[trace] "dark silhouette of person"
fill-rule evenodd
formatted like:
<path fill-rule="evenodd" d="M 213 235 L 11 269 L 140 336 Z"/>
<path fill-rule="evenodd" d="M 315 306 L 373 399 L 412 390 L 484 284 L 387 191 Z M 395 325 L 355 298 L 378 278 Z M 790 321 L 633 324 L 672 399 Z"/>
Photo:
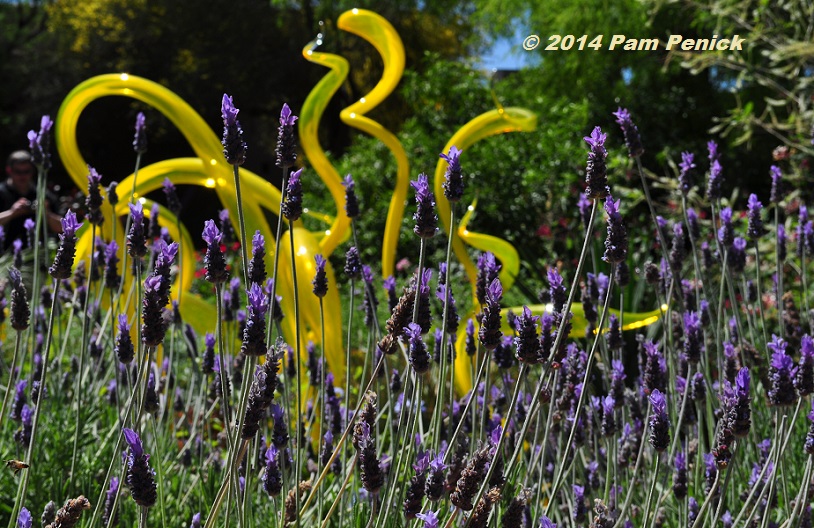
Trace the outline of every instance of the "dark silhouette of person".
<path fill-rule="evenodd" d="M 27 151 L 20 150 L 11 153 L 7 160 L 6 167 L 7 180 L 0 182 L 0 224 L 4 231 L 2 246 L 3 251 L 12 245 L 14 239 L 21 239 L 25 248 L 27 241 L 25 223 L 27 219 L 35 220 L 36 191 L 36 169 L 31 156 Z M 47 192 L 46 199 L 46 213 L 45 217 L 48 228 L 51 232 L 62 233 L 61 218 L 51 210 L 51 204 L 56 203 L 56 197 Z"/>

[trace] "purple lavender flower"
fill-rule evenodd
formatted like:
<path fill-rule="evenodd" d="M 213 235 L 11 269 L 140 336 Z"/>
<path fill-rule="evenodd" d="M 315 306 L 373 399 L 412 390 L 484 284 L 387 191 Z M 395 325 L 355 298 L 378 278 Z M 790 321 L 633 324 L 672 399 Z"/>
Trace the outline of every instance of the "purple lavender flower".
<path fill-rule="evenodd" d="M 284 217 L 291 222 L 297 221 L 301 216 L 303 212 L 303 193 L 301 180 L 302 168 L 291 173 L 287 181 L 285 199 L 281 206 L 281 211 Z"/>
<path fill-rule="evenodd" d="M 384 473 L 381 462 L 376 451 L 376 442 L 371 433 L 370 425 L 365 421 L 359 421 L 354 428 L 354 444 L 358 452 L 362 485 L 367 492 L 376 495 L 384 484 Z"/>
<path fill-rule="evenodd" d="M 201 514 L 202 513 L 198 512 L 193 515 L 189 528 L 201 528 Z"/>
<path fill-rule="evenodd" d="M 12 285 L 10 315 L 10 323 L 13 329 L 20 331 L 27 329 L 29 327 L 30 315 L 30 309 L 27 296 L 26 289 L 22 280 L 22 276 L 19 270 L 15 267 L 10 267 L 8 273 L 9 279 Z"/>
<path fill-rule="evenodd" d="M 644 153 L 644 149 L 641 140 L 638 129 L 632 120 L 629 110 L 621 107 L 613 114 L 616 118 L 616 122 L 620 125 L 624 136 L 630 158 L 636 158 L 640 156 Z"/>
<path fill-rule="evenodd" d="M 265 240 L 259 229 L 256 231 L 252 239 L 252 257 L 248 266 L 248 276 L 250 282 L 261 286 L 266 279 L 265 256 Z"/>
<path fill-rule="evenodd" d="M 409 322 L 405 331 L 405 338 L 408 342 L 408 357 L 410 364 L 417 374 L 423 374 L 430 370 L 431 363 L 431 359 L 425 344 L 422 339 L 421 334 L 421 328 L 417 323 Z"/>
<path fill-rule="evenodd" d="M 686 255 L 686 240 L 684 234 L 683 227 L 681 223 L 676 222 L 673 226 L 673 237 L 669 257 L 671 266 L 673 270 L 680 271 Z"/>
<path fill-rule="evenodd" d="M 578 211 L 584 227 L 587 231 L 590 227 L 590 220 L 592 208 L 592 202 L 584 193 L 580 193 L 577 204 Z"/>
<path fill-rule="evenodd" d="M 612 264 L 617 264 L 626 260 L 628 248 L 628 243 L 627 232 L 621 215 L 619 211 L 620 200 L 614 201 L 611 195 L 607 193 L 605 203 L 605 209 L 608 215 L 607 236 L 605 243 L 605 251 L 603 260 Z"/>
<path fill-rule="evenodd" d="M 794 387 L 792 370 L 794 366 L 792 358 L 786 354 L 787 343 L 782 339 L 773 334 L 771 342 L 767 344 L 769 349 L 773 351 L 769 372 L 769 377 L 771 381 L 771 386 L 768 392 L 768 397 L 770 405 L 779 406 L 791 405 L 798 399 Z"/>
<path fill-rule="evenodd" d="M 499 278 L 495 278 L 490 284 L 486 290 L 486 303 L 483 308 L 483 316 L 479 333 L 479 338 L 482 345 L 488 350 L 494 350 L 500 343 L 502 334 L 501 329 L 501 324 L 500 303 L 503 293 L 503 289 Z"/>
<path fill-rule="evenodd" d="M 388 313 L 392 313 L 396 307 L 398 303 L 398 296 L 396 292 L 396 282 L 395 277 L 391 275 L 383 280 L 383 287 L 387 293 L 388 299 Z"/>
<path fill-rule="evenodd" d="M 136 117 L 135 128 L 135 134 L 133 144 L 134 151 L 138 154 L 143 154 L 147 149 L 147 143 L 145 117 L 144 112 L 139 112 Z"/>
<path fill-rule="evenodd" d="M 586 171 L 586 185 L 585 193 L 588 198 L 593 199 L 601 199 L 607 197 L 610 191 L 608 186 L 606 160 L 607 152 L 604 146 L 607 134 L 602 133 L 601 128 L 597 126 L 593 130 L 590 136 L 583 137 L 590 147 Z"/>
<path fill-rule="evenodd" d="M 674 465 L 675 470 L 673 478 L 673 491 L 677 499 L 682 500 L 687 496 L 687 469 L 686 456 L 682 450 L 675 454 Z"/>
<path fill-rule="evenodd" d="M 707 198 L 713 201 L 718 201 L 721 197 L 722 173 L 722 167 L 718 159 L 713 159 L 711 162 L 706 191 Z"/>
<path fill-rule="evenodd" d="M 419 513 L 414 516 L 425 523 L 424 524 L 423 528 L 439 528 L 439 524 L 440 520 L 437 514 L 439 512 L 434 512 L 431 510 L 429 510 L 425 513 Z"/>
<path fill-rule="evenodd" d="M 18 421 L 22 421 L 22 410 L 27 401 L 25 391 L 29 381 L 22 379 L 17 381 L 15 388 L 15 392 L 11 407 L 11 412 L 9 416 L 12 420 Z"/>
<path fill-rule="evenodd" d="M 360 213 L 358 199 L 355 190 L 355 183 L 351 175 L 352 174 L 347 174 L 342 183 L 345 188 L 345 212 L 347 217 L 351 219 L 359 218 Z"/>
<path fill-rule="evenodd" d="M 443 462 L 444 456 L 444 452 L 442 449 L 435 457 L 430 460 L 428 464 L 429 470 L 424 490 L 427 499 L 435 503 L 442 498 L 445 491 L 445 471 L 448 466 Z"/>
<path fill-rule="evenodd" d="M 563 310 L 567 301 L 567 295 L 563 279 L 555 267 L 551 267 L 547 272 L 547 277 L 549 284 L 549 289 L 551 300 L 553 307 L 553 312 L 557 313 L 561 313 Z"/>
<path fill-rule="evenodd" d="M 740 273 L 744 271 L 746 262 L 746 252 L 745 252 L 747 244 L 746 240 L 740 237 L 736 237 L 733 241 L 733 243 L 727 255 L 727 263 L 734 273 Z"/>
<path fill-rule="evenodd" d="M 809 428 L 804 445 L 804 449 L 807 454 L 814 454 L 814 400 L 812 400 L 811 406 L 811 410 L 808 414 L 807 417 L 809 421 Z"/>
<path fill-rule="evenodd" d="M 120 363 L 129 364 L 134 358 L 135 354 L 130 332 L 130 326 L 128 323 L 128 319 L 126 314 L 120 314 L 118 317 L 118 321 L 117 328 L 118 332 L 115 340 L 114 351 Z"/>
<path fill-rule="evenodd" d="M 39 132 L 31 130 L 26 134 L 29 141 L 29 149 L 31 152 L 32 162 L 43 171 L 49 170 L 51 166 L 50 155 L 50 133 L 54 123 L 48 115 L 44 115 L 41 119 Z"/>
<path fill-rule="evenodd" d="M 678 177 L 679 183 L 679 189 L 685 197 L 689 192 L 692 186 L 691 177 L 696 166 L 694 162 L 694 154 L 687 152 L 681 152 L 682 161 L 679 165 L 680 172 Z"/>
<path fill-rule="evenodd" d="M 697 312 L 686 312 L 684 315 L 684 327 L 685 333 L 684 350 L 690 363 L 698 363 L 704 350 L 703 335 L 700 314 Z"/>
<path fill-rule="evenodd" d="M 237 118 L 239 111 L 233 104 L 233 98 L 225 93 L 222 99 L 222 106 L 221 108 L 224 127 L 222 139 L 223 153 L 228 163 L 234 165 L 244 165 L 246 158 L 247 146 L 243 138 L 243 130 Z"/>
<path fill-rule="evenodd" d="M 540 320 L 540 316 L 533 316 L 531 309 L 524 305 L 522 315 L 518 317 L 515 323 L 515 328 L 517 333 L 514 339 L 514 343 L 516 348 L 516 356 L 520 361 L 532 365 L 543 361 L 541 346 L 537 333 L 537 324 Z"/>
<path fill-rule="evenodd" d="M 650 419 L 650 434 L 649 441 L 651 445 L 655 450 L 660 452 L 665 450 L 669 445 L 669 427 L 670 423 L 666 410 L 667 403 L 665 395 L 655 388 L 649 398 L 651 404 L 653 408 Z"/>
<path fill-rule="evenodd" d="M 461 150 L 454 146 L 451 146 L 448 154 L 441 153 L 440 157 L 449 163 L 445 172 L 443 185 L 445 197 L 452 203 L 458 202 L 462 198 L 464 190 L 464 183 L 461 170 L 460 160 Z"/>
<path fill-rule="evenodd" d="M 748 223 L 747 234 L 751 240 L 758 240 L 762 235 L 764 231 L 764 226 L 761 217 L 762 209 L 762 205 L 755 194 L 750 194 L 747 204 L 748 214 Z"/>
<path fill-rule="evenodd" d="M 315 263 L 316 265 L 314 278 L 312 282 L 314 295 L 320 298 L 326 297 L 328 290 L 328 286 L 327 275 L 325 270 L 326 260 L 320 253 L 315 256 Z"/>
<path fill-rule="evenodd" d="M 88 165 L 88 194 L 86 200 L 87 213 L 86 217 L 91 224 L 101 225 L 104 219 L 101 212 L 101 208 L 103 201 L 99 188 L 102 177 L 94 168 Z"/>
<path fill-rule="evenodd" d="M 260 285 L 253 282 L 247 291 L 248 301 L 248 314 L 241 347 L 241 352 L 246 355 L 258 357 L 266 354 L 266 347 L 265 338 L 266 330 L 265 315 L 269 305 L 269 299 L 263 291 Z"/>
<path fill-rule="evenodd" d="M 725 207 L 720 212 L 720 217 L 721 225 L 718 231 L 718 239 L 723 246 L 727 248 L 731 246 L 734 240 L 734 229 L 732 223 L 732 211 L 730 207 Z"/>
<path fill-rule="evenodd" d="M 113 510 L 115 501 L 118 494 L 119 486 L 119 479 L 116 477 L 111 477 L 109 487 L 106 493 L 102 515 L 102 525 L 107 526 L 109 522 L 113 519 L 112 525 L 116 525 L 118 522 L 118 513 Z"/>
<path fill-rule="evenodd" d="M 154 480 L 152 469 L 148 466 L 149 455 L 144 452 L 141 439 L 137 433 L 133 430 L 125 427 L 123 431 L 124 436 L 130 448 L 127 458 L 127 463 L 128 467 L 125 479 L 134 500 L 139 506 L 146 507 L 150 507 L 154 505 L 157 499 L 156 484 Z"/>
<path fill-rule="evenodd" d="M 771 203 L 778 204 L 783 199 L 784 191 L 782 177 L 782 172 L 778 166 L 772 165 L 770 168 L 771 185 L 770 200 Z"/>
<path fill-rule="evenodd" d="M 421 173 L 416 181 L 409 182 L 416 192 L 416 197 L 417 209 L 413 217 L 415 222 L 414 233 L 424 239 L 431 238 L 436 234 L 438 218 L 435 212 L 435 201 L 426 174 Z"/>
<path fill-rule="evenodd" d="M 784 224 L 777 224 L 777 234 L 776 239 L 778 258 L 781 261 L 785 261 L 787 254 L 787 250 L 786 245 L 787 239 Z"/>
<path fill-rule="evenodd" d="M 747 435 L 751 426 L 751 419 L 750 398 L 749 394 L 750 386 L 750 377 L 749 370 L 744 367 L 738 373 L 736 377 L 735 387 L 729 402 L 728 425 L 735 437 L 742 438 Z"/>
<path fill-rule="evenodd" d="M 263 483 L 263 488 L 270 497 L 276 497 L 281 493 L 282 489 L 281 454 L 277 447 L 273 444 L 265 451 L 265 461 L 266 463 L 265 470 L 261 478 Z"/>
<path fill-rule="evenodd" d="M 448 290 L 447 284 L 440 284 L 436 293 L 436 297 L 443 303 L 448 301 L 447 306 L 446 328 L 447 334 L 451 336 L 454 343 L 455 337 L 459 323 L 459 318 L 456 306 L 456 302 L 451 289 Z M 448 292 L 448 298 L 447 300 L 447 290 Z"/>
<path fill-rule="evenodd" d="M 801 351 L 799 363 L 795 375 L 794 381 L 795 387 L 801 396 L 805 396 L 814 392 L 814 339 L 808 335 L 804 335 L 801 340 Z"/>
<path fill-rule="evenodd" d="M 557 528 L 557 524 L 553 523 L 547 516 L 543 515 L 539 520 L 539 528 Z"/>
<path fill-rule="evenodd" d="M 175 216 L 179 215 L 181 211 L 181 204 L 175 187 L 169 178 L 165 178 L 162 184 L 164 194 L 167 201 L 167 207 Z"/>
<path fill-rule="evenodd" d="M 280 125 L 278 129 L 278 139 L 276 151 L 277 160 L 276 165 L 284 170 L 292 167 L 296 160 L 296 146 L 293 128 L 298 118 L 298 117 L 292 114 L 291 108 L 284 102 L 281 112 L 279 121 Z"/>
<path fill-rule="evenodd" d="M 646 360 L 644 366 L 643 381 L 645 392 L 649 394 L 658 390 L 665 391 L 667 386 L 666 373 L 666 362 L 657 345 L 651 341 L 645 341 L 644 346 Z"/>
<path fill-rule="evenodd" d="M 60 241 L 53 265 L 49 268 L 49 272 L 52 277 L 56 279 L 66 279 L 70 278 L 76 250 L 76 232 L 82 224 L 77 222 L 75 214 L 71 211 L 68 211 L 61 221 L 63 232 L 59 235 Z"/>
<path fill-rule="evenodd" d="M 28 509 L 24 507 L 22 507 L 19 513 L 17 521 L 17 528 L 32 528 L 33 524 L 33 520 L 32 515 Z"/>
<path fill-rule="evenodd" d="M 262 365 L 257 365 L 249 392 L 246 410 L 240 437 L 244 440 L 253 439 L 260 427 L 266 411 L 273 401 L 275 391 L 279 383 L 277 372 L 279 365 L 277 358 L 272 349 L 272 353 L 266 356 L 266 360 Z"/>
<path fill-rule="evenodd" d="M 118 255 L 118 245 L 115 240 L 113 240 L 104 247 L 105 263 L 105 268 L 104 283 L 107 288 L 114 291 L 120 286 L 121 278 L 118 273 L 118 264 L 119 260 Z"/>
<path fill-rule="evenodd" d="M 601 432 L 602 436 L 609 437 L 613 436 L 616 432 L 617 428 L 614 416 L 614 409 L 616 405 L 616 402 L 613 396 L 607 394 L 601 401 L 602 411 Z"/>
<path fill-rule="evenodd" d="M 143 206 L 139 200 L 134 203 L 129 204 L 131 215 L 131 222 L 130 231 L 127 236 L 127 243 L 129 255 L 134 258 L 140 258 L 146 255 L 147 251 L 146 244 L 146 236 L 144 226 L 144 219 Z"/>
<path fill-rule="evenodd" d="M 206 280 L 217 284 L 225 282 L 228 278 L 228 273 L 225 260 L 224 255 L 220 248 L 222 234 L 218 229 L 214 221 L 210 219 L 205 222 L 205 226 L 202 235 L 203 240 L 207 243 L 207 250 L 204 261 L 204 265 L 206 270 Z"/>
<path fill-rule="evenodd" d="M 572 488 L 574 495 L 574 505 L 573 518 L 578 524 L 583 522 L 588 511 L 585 502 L 585 487 L 573 483 Z"/>
<path fill-rule="evenodd" d="M 349 278 L 356 280 L 360 278 L 363 267 L 358 250 L 355 246 L 351 246 L 346 253 L 346 257 L 344 271 Z"/>
<path fill-rule="evenodd" d="M 161 287 L 163 279 L 159 276 L 153 276 L 147 278 L 144 282 L 143 315 L 142 334 L 142 340 L 146 346 L 156 346 L 163 341 L 166 330 L 166 323 L 163 317 L 163 312 L 164 304 L 161 303 Z"/>
<path fill-rule="evenodd" d="M 480 304 L 484 305 L 486 301 L 486 290 L 488 285 L 498 276 L 502 266 L 496 260 L 494 255 L 490 252 L 484 252 L 478 259 L 477 263 L 476 296 Z"/>

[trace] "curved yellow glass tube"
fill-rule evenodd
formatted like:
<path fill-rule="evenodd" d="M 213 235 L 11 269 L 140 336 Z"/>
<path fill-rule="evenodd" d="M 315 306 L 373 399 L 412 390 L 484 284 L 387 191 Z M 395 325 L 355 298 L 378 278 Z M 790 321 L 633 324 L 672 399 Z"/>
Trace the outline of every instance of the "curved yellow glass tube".
<path fill-rule="evenodd" d="M 452 146 L 456 146 L 459 150 L 464 151 L 476 142 L 493 135 L 512 132 L 529 132 L 537 128 L 537 115 L 524 108 L 509 107 L 494 110 L 484 113 L 465 124 L 449 139 L 442 152 L 447 153 Z M 464 268 L 473 286 L 473 299 L 474 297 L 474 287 L 477 271 L 475 265 L 469 257 L 464 244 L 467 243 L 479 249 L 491 251 L 503 263 L 503 271 L 501 277 L 505 290 L 510 287 L 519 268 L 517 253 L 509 243 L 490 236 L 466 230 L 463 222 L 464 229 L 458 229 L 458 236 L 453 241 L 453 250 L 457 258 Z M 436 167 L 433 183 L 439 216 L 446 233 L 450 234 L 450 203 L 443 194 L 443 178 L 447 165 L 446 161 L 439 158 Z M 474 203 L 465 217 L 467 222 L 474 208 Z"/>
<path fill-rule="evenodd" d="M 500 260 L 502 267 L 499 275 L 504 291 L 510 289 L 519 273 L 520 263 L 519 254 L 512 244 L 498 237 L 470 231 L 466 228 L 476 208 L 478 202 L 477 197 L 469 207 L 460 222 L 457 231 L 458 237 L 469 245 L 484 252 L 488 251 L 492 253 Z M 473 300 L 475 289 L 475 277 L 470 276 L 473 290 Z"/>
<path fill-rule="evenodd" d="M 459 332 L 456 343 L 456 350 L 458 355 L 456 361 L 456 388 L 459 395 L 463 395 L 472 388 L 472 383 L 470 367 L 470 359 L 465 350 L 465 344 L 466 336 L 464 332 Z M 627 331 L 645 327 L 658 321 L 667 309 L 667 305 L 662 305 L 660 309 L 642 313 L 626 312 L 622 313 L 622 330 Z M 572 327 L 569 337 L 574 338 L 584 337 L 587 326 L 587 321 L 584 316 L 582 303 L 573 303 L 571 308 L 572 316 Z M 548 304 L 529 305 L 533 315 L 539 316 L 545 313 L 553 313 L 552 305 Z M 502 318 L 502 331 L 509 334 L 515 330 L 510 328 L 506 317 Z M 504 314 L 510 310 L 517 314 L 523 313 L 523 306 L 504 309 Z M 477 336 L 479 326 L 471 313 L 462 320 L 472 318 L 475 323 L 475 331 Z M 619 310 L 609 309 L 609 314 L 619 315 Z M 463 357 L 463 361 L 459 360 Z"/>
<path fill-rule="evenodd" d="M 301 147 L 314 170 L 326 185 L 337 207 L 337 213 L 319 244 L 321 252 L 327 257 L 348 235 L 350 220 L 344 213 L 345 193 L 341 177 L 329 161 L 319 142 L 318 129 L 321 118 L 330 100 L 345 80 L 349 71 L 349 62 L 344 58 L 338 55 L 314 51 L 316 46 L 322 43 L 320 39 L 306 45 L 302 52 L 305 60 L 331 69 L 311 91 L 302 106 L 298 122 L 298 129 Z"/>
<path fill-rule="evenodd" d="M 237 218 L 236 198 L 234 192 L 233 167 L 225 161 L 219 139 L 200 116 L 185 101 L 169 90 L 149 80 L 125 74 L 109 74 L 92 78 L 75 87 L 62 102 L 56 123 L 55 137 L 58 151 L 72 179 L 81 189 L 86 186 L 87 166 L 79 150 L 76 135 L 76 125 L 83 110 L 93 101 L 105 96 L 122 96 L 134 98 L 151 106 L 169 118 L 186 138 L 197 157 L 166 160 L 141 168 L 135 192 L 139 198 L 161 187 L 164 177 L 176 184 L 200 186 L 213 189 L 232 217 Z M 319 304 L 315 297 L 307 294 L 315 265 L 312 257 L 321 250 L 318 240 L 298 223 L 293 225 L 300 292 L 300 310 L 305 329 L 301 339 L 319 342 Z M 269 253 L 273 253 L 273 233 L 264 216 L 264 209 L 279 215 L 280 191 L 264 179 L 240 167 L 242 191 L 247 198 L 243 203 L 247 236 L 259 230 L 266 240 Z M 283 297 L 282 308 L 287 317 L 283 321 L 283 332 L 289 343 L 293 341 L 295 333 L 290 253 L 283 242 L 280 257 L 280 277 L 278 291 Z M 326 313 L 326 356 L 338 380 L 345 378 L 341 333 L 341 318 L 339 313 Z M 199 332 L 210 330 L 215 316 L 213 308 L 193 294 L 184 293 L 180 309 L 182 314 Z M 178 287 L 188 290 L 194 274 L 193 244 L 185 229 L 179 234 L 174 229 L 175 219 L 165 211 L 161 215 L 174 238 L 181 240 L 184 285 L 173 285 L 177 295 Z M 77 256 L 84 259 L 90 249 L 90 229 L 85 225 L 80 232 Z M 338 305 L 339 298 L 333 273 L 328 262 L 329 292 L 325 302 Z M 119 182 L 118 193 L 128 197 L 133 187 L 133 174 Z M 100 234 L 108 239 L 112 234 L 110 208 L 104 207 L 106 218 Z M 129 214 L 128 200 L 121 200 L 114 213 L 117 218 Z M 123 234 L 118 230 L 119 246 L 123 247 Z"/>
<path fill-rule="evenodd" d="M 405 54 L 403 44 L 397 32 L 387 20 L 374 12 L 362 9 L 353 9 L 340 15 L 337 25 L 341 29 L 357 35 L 371 43 L 381 55 L 384 65 L 382 77 L 372 90 L 353 104 L 340 112 L 340 117 L 344 123 L 367 133 L 382 141 L 393 154 L 397 163 L 397 171 L 395 187 L 390 201 L 382 247 L 382 273 L 385 277 L 393 275 L 397 248 L 409 182 L 409 165 L 405 150 L 395 135 L 380 124 L 365 115 L 381 103 L 396 87 L 403 73 L 405 61 Z"/>
<path fill-rule="evenodd" d="M 457 230 L 458 236 L 453 239 L 453 251 L 467 274 L 472 288 L 472 298 L 475 299 L 475 285 L 478 271 L 466 251 L 465 243 L 484 251 L 491 251 L 502 264 L 500 276 L 505 291 L 510 288 L 519 270 L 519 255 L 511 244 L 496 237 L 471 231 L 466 228 L 477 203 L 476 199 L 468 209 Z M 493 135 L 511 132 L 526 132 L 534 130 L 537 125 L 537 115 L 526 109 L 513 107 L 505 108 L 501 107 L 480 115 L 467 123 L 454 134 L 444 147 L 443 152 L 447 153 L 452 146 L 464 151 L 476 142 Z M 443 192 L 443 178 L 448 163 L 440 157 L 436 166 L 433 183 L 438 211 L 445 233 L 450 234 L 450 204 Z M 457 343 L 456 382 L 459 391 L 465 392 L 472 384 L 469 365 L 470 360 L 465 352 L 465 342 L 459 338 Z"/>

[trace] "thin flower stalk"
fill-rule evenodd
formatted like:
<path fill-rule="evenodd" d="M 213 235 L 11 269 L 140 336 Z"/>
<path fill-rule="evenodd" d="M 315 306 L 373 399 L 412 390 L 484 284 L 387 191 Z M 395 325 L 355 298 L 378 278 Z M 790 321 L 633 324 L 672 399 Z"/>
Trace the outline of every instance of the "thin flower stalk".
<path fill-rule="evenodd" d="M 58 279 L 53 279 L 53 284 L 52 288 L 53 292 L 51 310 L 49 316 L 48 329 L 43 350 L 42 370 L 40 376 L 40 391 L 37 400 L 32 421 L 31 434 L 25 457 L 24 462 L 30 466 L 33 460 L 33 454 L 34 446 L 43 444 L 37 444 L 36 435 L 43 402 L 47 379 L 48 368 L 50 361 L 48 357 L 53 333 L 55 310 L 59 292 L 60 282 Z M 9 528 L 12 528 L 25 499 L 27 488 L 31 471 L 25 471 L 19 484 L 17 494 L 10 518 Z"/>
<path fill-rule="evenodd" d="M 0 426 L 1 428 L 6 415 L 6 410 L 9 397 L 14 391 L 14 387 L 16 383 L 17 362 L 19 354 L 22 338 L 22 331 L 16 330 L 15 347 L 10 366 L 10 375 L 3 400 L 2 407 L 0 407 Z"/>
<path fill-rule="evenodd" d="M 585 372 L 582 383 L 583 389 L 580 394 L 575 413 L 568 440 L 564 449 L 565 454 L 569 452 L 573 443 L 575 434 L 588 390 L 588 382 L 596 355 L 597 346 L 602 337 L 602 330 L 608 311 L 615 273 L 616 264 L 614 264 L 611 269 L 607 291 L 602 312 L 598 323 L 598 327 L 591 350 L 589 354 Z M 562 483 L 566 462 L 564 457 L 560 464 L 558 473 L 552 488 L 551 496 L 554 497 Z M 546 508 L 545 514 L 548 515 L 551 504 L 551 501 Z"/>
<path fill-rule="evenodd" d="M 80 413 L 82 409 L 82 384 L 84 372 L 84 366 L 88 348 L 87 344 L 88 340 L 89 325 L 91 317 L 88 313 L 91 288 L 90 289 L 90 281 L 85 292 L 85 297 L 83 305 L 85 312 L 82 327 L 82 335 L 80 343 L 80 350 L 79 369 L 76 376 L 75 387 L 76 408 L 75 419 L 75 424 L 71 462 L 70 478 L 71 482 L 75 474 L 78 445 L 81 424 Z M 96 243 L 96 233 L 97 223 L 91 223 L 92 230 L 91 241 L 91 249 L 88 269 L 92 269 Z"/>

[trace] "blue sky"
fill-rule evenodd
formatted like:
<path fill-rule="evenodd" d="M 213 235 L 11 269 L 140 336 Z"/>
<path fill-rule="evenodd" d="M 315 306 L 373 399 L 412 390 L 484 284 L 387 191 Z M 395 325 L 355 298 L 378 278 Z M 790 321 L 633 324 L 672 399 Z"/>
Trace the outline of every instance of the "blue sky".
<path fill-rule="evenodd" d="M 529 30 L 520 26 L 513 37 L 502 37 L 495 41 L 491 49 L 482 55 L 477 62 L 478 66 L 484 69 L 514 70 L 535 64 L 540 60 L 543 45 L 536 49 L 529 51 L 524 50 L 522 46 L 523 41 L 529 34 Z"/>

